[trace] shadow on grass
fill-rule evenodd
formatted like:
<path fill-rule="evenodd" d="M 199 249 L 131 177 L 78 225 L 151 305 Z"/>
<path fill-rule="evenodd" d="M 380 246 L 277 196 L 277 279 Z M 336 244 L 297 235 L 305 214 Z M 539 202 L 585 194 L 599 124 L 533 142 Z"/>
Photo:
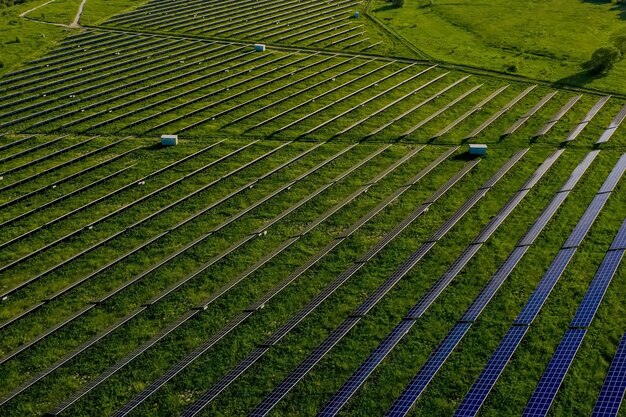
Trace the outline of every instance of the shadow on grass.
<path fill-rule="evenodd" d="M 599 79 L 606 77 L 608 73 L 595 73 L 585 69 L 577 73 L 560 79 L 554 82 L 557 85 L 561 85 L 576 86 L 583 87 L 592 82 Z M 587 63 L 583 64 L 583 69 L 587 64 Z"/>
<path fill-rule="evenodd" d="M 612 12 L 617 12 L 620 19 L 622 19 L 626 20 L 626 4 L 614 3 L 610 0 L 580 0 L 584 3 L 587 3 L 599 5 L 613 4 L 613 7 L 609 10 Z"/>
<path fill-rule="evenodd" d="M 396 8 L 392 3 L 388 3 L 384 5 L 377 8 L 372 11 L 376 12 L 382 12 L 392 10 Z"/>

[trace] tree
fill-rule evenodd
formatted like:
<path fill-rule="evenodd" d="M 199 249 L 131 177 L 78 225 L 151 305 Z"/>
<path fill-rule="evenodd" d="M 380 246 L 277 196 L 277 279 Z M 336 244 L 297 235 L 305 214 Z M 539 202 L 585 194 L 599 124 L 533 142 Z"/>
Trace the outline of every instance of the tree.
<path fill-rule="evenodd" d="M 622 57 L 620 50 L 615 47 L 611 46 L 609 47 L 602 47 L 596 50 L 592 55 L 590 61 L 585 64 L 586 69 L 593 74 L 602 74 L 608 72 Z"/>

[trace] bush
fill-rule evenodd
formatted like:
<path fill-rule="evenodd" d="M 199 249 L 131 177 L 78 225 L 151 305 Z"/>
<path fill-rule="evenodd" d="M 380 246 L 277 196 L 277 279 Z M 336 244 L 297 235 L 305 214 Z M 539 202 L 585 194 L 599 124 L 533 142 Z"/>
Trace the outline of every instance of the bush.
<path fill-rule="evenodd" d="M 602 47 L 598 49 L 593 53 L 591 59 L 583 65 L 591 74 L 602 74 L 608 72 L 622 57 L 620 50 L 615 47 L 611 46 L 609 47 Z"/>

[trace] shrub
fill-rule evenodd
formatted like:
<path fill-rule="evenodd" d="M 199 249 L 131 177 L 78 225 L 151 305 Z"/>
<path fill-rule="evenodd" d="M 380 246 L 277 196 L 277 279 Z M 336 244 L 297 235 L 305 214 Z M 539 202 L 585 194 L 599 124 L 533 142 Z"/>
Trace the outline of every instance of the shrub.
<path fill-rule="evenodd" d="M 591 60 L 584 64 L 585 68 L 592 74 L 600 74 L 608 72 L 622 57 L 620 50 L 615 47 L 611 46 L 609 47 L 602 47 L 596 50 L 592 55 Z"/>

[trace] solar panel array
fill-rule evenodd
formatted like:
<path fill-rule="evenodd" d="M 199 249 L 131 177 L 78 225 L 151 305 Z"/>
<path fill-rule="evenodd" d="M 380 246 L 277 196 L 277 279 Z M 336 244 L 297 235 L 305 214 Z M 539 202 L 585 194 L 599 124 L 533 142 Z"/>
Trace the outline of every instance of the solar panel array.
<path fill-rule="evenodd" d="M 371 250 L 357 260 L 345 271 L 341 274 L 324 289 L 302 309 L 275 332 L 264 342 L 259 346 L 269 347 L 274 345 L 323 302 L 379 252 L 422 214 L 426 212 L 428 208 L 434 201 L 427 203 L 422 203 L 410 214 L 393 229 L 380 239 L 374 246 L 376 253 Z M 323 341 L 319 348 L 312 354 L 288 377 L 279 385 L 274 394 L 270 395 L 253 414 L 266 413 L 305 375 L 337 343 L 342 339 L 345 335 L 361 318 L 358 314 L 354 314 L 342 323 L 336 331 Z M 447 191 L 471 170 L 480 160 L 473 160 L 465 165 L 456 175 L 439 189 L 436 193 L 440 194 Z M 207 397 L 203 396 L 185 410 L 184 415 L 189 416 L 195 415 L 205 408 L 215 397 L 213 396 Z M 434 246 L 433 242 L 428 242 L 417 251 L 425 254 L 424 248 Z M 235 379 L 229 379 L 226 384 L 230 385 Z"/>
<path fill-rule="evenodd" d="M 371 181 L 337 204 L 331 209 L 312 221 L 295 237 L 290 238 L 223 287 L 215 292 L 207 299 L 163 329 L 153 337 L 110 367 L 102 374 L 90 382 L 56 407 L 52 414 L 57 415 L 66 409 L 83 396 L 129 363 L 198 313 L 205 310 L 208 306 L 244 279 L 256 271 L 326 219 L 333 213 L 344 207 L 376 183 L 417 154 L 424 147 L 417 147 L 374 177 Z M 285 282 L 282 282 L 264 297 L 260 306 L 253 306 L 229 322 L 218 335 L 202 346 L 205 351 L 262 306 L 269 298 L 278 293 L 278 288 L 284 288 Z M 179 283 L 186 282 L 198 275 L 221 258 L 232 251 L 232 246 L 190 274 L 183 278 Z M 305 203 L 303 201 L 291 207 L 250 235 L 255 236 L 273 224 L 280 218 L 285 217 L 288 213 Z M 361 163 L 354 166 L 328 184 L 336 184 L 360 166 L 374 157 L 371 155 Z M 316 262 L 310 260 L 288 277 L 291 281 L 306 271 L 306 270 Z M 445 152 L 431 164 L 431 169 L 451 155 L 457 148 L 452 148 Z M 340 241 L 334 240 L 314 258 L 319 259 L 331 250 Z M 169 288 L 143 306 L 148 307 L 155 303 L 173 290 Z M 318 195 L 321 191 L 315 191 L 312 196 Z M 330 185 L 325 185 L 320 189 L 326 189 Z M 158 390 L 159 385 L 152 388 Z M 379 151 L 373 154 L 378 155 Z M 195 355 L 199 355 L 197 350 Z"/>
<path fill-rule="evenodd" d="M 539 312 L 576 252 L 582 240 L 586 236 L 599 212 L 604 206 L 605 198 L 610 194 L 603 192 L 605 184 L 612 181 L 616 173 L 624 171 L 619 160 L 616 165 L 578 222 L 567 241 L 557 255 L 524 306 L 507 333 L 475 382 L 455 413 L 455 417 L 466 417 L 475 416 L 486 399 L 518 347 L 533 321 Z M 559 193 L 567 195 L 589 166 L 589 162 L 594 159 L 597 153 L 589 153 L 573 172 L 574 178 L 570 177 Z M 603 204 L 596 204 L 599 200 Z"/>
<path fill-rule="evenodd" d="M 524 411 L 524 416 L 546 416 L 554 400 L 572 362 L 594 317 L 611 280 L 620 264 L 626 250 L 618 249 L 608 251 L 584 297 L 559 346 L 550 361 Z M 621 233 L 626 227 L 626 219 L 620 228 Z"/>
<path fill-rule="evenodd" d="M 486 190 L 483 186 L 471 197 L 434 233 L 401 265 L 390 275 L 388 279 L 373 292 L 361 305 L 356 308 L 340 327 L 322 342 L 320 346 L 303 361 L 296 368 L 252 413 L 255 417 L 266 415 L 323 357 L 346 335 L 348 331 L 378 303 L 384 296 L 392 288 L 413 269 L 416 265 L 445 234 L 451 227 L 450 220 L 455 218 L 454 224 L 472 208 L 496 182 L 506 174 L 523 156 L 527 150 L 522 150 L 509 159 L 486 183 L 491 185 Z M 364 263 L 370 260 L 372 256 L 367 256 L 358 261 Z M 398 339 L 395 335 L 385 340 L 389 343 Z M 400 329 L 395 332 L 404 332 L 406 328 L 402 325 Z M 340 394 L 344 398 L 349 399 L 349 394 Z M 374 354 L 381 359 L 385 356 Z M 356 388 L 357 384 L 350 386 Z M 349 328 L 341 327 L 345 325 Z"/>
<path fill-rule="evenodd" d="M 164 375 L 152 384 L 135 398 L 136 406 L 155 392 L 168 381 L 197 359 L 234 328 L 255 312 L 263 308 L 273 297 L 277 295 L 292 282 L 340 244 L 346 237 L 339 236 L 315 254 L 295 271 L 280 282 L 257 301 L 252 303 L 240 316 L 236 318 L 236 322 L 230 322 L 220 331 L 184 358 Z M 416 182 L 454 153 L 457 148 L 452 148 L 444 153 L 413 178 Z M 369 213 L 378 213 L 408 188 L 404 186 L 382 202 Z M 422 147 L 418 147 L 395 163 L 376 178 L 381 178 L 416 154 Z M 372 186 L 374 181 L 361 187 L 353 196 L 346 197 L 345 201 L 349 201 Z M 368 213 L 365 218 L 369 220 L 372 216 Z M 361 225 L 365 223 L 360 220 L 356 222 Z M 344 201 L 338 204 L 346 204 Z"/>
<path fill-rule="evenodd" d="M 592 417 L 617 417 L 626 389 L 626 334 L 622 337 L 603 385 L 598 399 L 593 410 Z"/>
<path fill-rule="evenodd" d="M 527 251 L 530 246 L 562 203 L 569 192 L 561 190 L 554 196 L 553 200 L 530 228 L 525 236 L 521 238 L 517 245 L 468 308 L 458 323 L 471 325 L 478 317 L 494 296 L 502 284 L 508 277 Z M 490 364 L 491 368 L 484 373 L 484 379 L 480 381 L 480 388 L 471 392 L 471 397 L 467 397 L 461 406 L 467 416 L 477 411 L 491 389 L 487 386 L 490 382 L 489 378 L 495 383 L 497 371 L 496 367 L 507 364 L 505 360 L 495 360 Z M 424 381 L 416 378 L 407 386 L 399 398 L 395 401 L 390 410 L 395 415 L 406 415 L 411 407 L 417 400 L 427 385 Z M 566 183 L 568 187 L 573 183 L 577 182 L 584 173 L 580 166 L 588 167 L 592 158 L 586 157 L 574 171 Z M 507 340 L 507 346 L 500 349 L 500 354 L 514 350 L 516 346 L 510 343 L 521 339 L 518 332 L 513 332 L 511 336 L 512 340 Z M 431 357 L 436 362 L 441 355 L 437 350 Z M 428 382 L 434 377 L 436 372 L 430 374 L 424 371 L 430 378 Z M 529 240 L 529 234 L 532 234 L 533 238 Z M 555 200 L 559 204 L 552 204 Z M 560 193 L 565 197 L 559 197 Z"/>

